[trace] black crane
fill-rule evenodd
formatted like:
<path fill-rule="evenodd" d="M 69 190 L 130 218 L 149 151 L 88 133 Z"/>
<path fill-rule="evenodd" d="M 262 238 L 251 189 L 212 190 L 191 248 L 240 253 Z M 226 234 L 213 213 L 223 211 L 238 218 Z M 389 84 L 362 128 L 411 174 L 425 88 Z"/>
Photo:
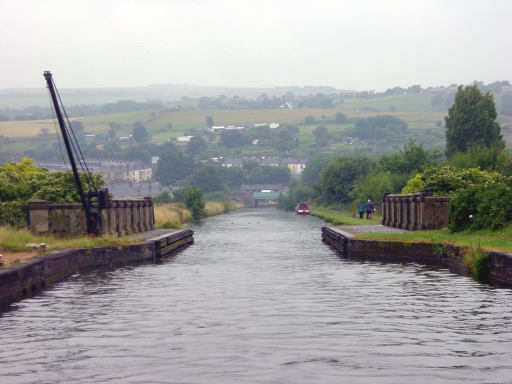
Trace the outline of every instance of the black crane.
<path fill-rule="evenodd" d="M 83 208 L 86 216 L 87 228 L 87 233 L 96 235 L 101 233 L 102 229 L 101 210 L 110 206 L 110 202 L 108 193 L 108 189 L 104 188 L 97 189 L 89 172 L 78 143 L 67 118 L 68 126 L 66 124 L 60 106 L 62 103 L 53 81 L 52 75 L 49 71 L 45 71 L 44 74 L 50 94 L 56 115 L 62 134 L 63 139 L 69 159 Z M 78 158 L 87 179 L 89 179 L 89 185 L 95 189 L 89 191 L 85 195 L 75 159 L 74 151 Z M 97 197 L 97 209 L 94 210 L 92 200 Z"/>

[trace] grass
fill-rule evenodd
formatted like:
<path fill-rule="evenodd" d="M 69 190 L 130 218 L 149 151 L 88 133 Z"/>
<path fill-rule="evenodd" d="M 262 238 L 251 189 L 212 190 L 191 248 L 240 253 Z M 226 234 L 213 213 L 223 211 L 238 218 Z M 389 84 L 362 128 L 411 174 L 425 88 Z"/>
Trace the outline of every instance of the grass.
<path fill-rule="evenodd" d="M 357 217 L 353 217 L 349 214 L 341 212 L 337 212 L 323 207 L 315 207 L 310 209 L 312 215 L 319 217 L 328 222 L 334 225 L 362 225 L 377 224 L 381 222 L 375 217 L 372 218 L 372 220 L 360 219 Z"/>
<path fill-rule="evenodd" d="M 190 222 L 192 219 L 191 211 L 185 207 L 183 203 L 170 203 L 168 204 L 157 204 L 154 206 L 155 224 L 155 228 L 175 229 L 179 229 L 183 228 L 183 224 Z M 240 208 L 244 205 L 231 203 L 228 207 L 223 202 L 211 201 L 205 202 L 205 207 L 208 216 L 213 216 L 221 214 L 234 209 Z"/>
<path fill-rule="evenodd" d="M 49 235 L 35 235 L 25 229 L 15 229 L 8 227 L 0 227 L 0 250 L 5 251 L 12 251 L 16 252 L 27 251 L 26 244 L 31 243 L 37 244 L 46 243 L 49 250 L 65 249 L 70 248 L 83 248 L 103 246 L 129 244 L 134 239 L 107 236 L 95 237 L 84 236 L 77 238 L 62 238 Z"/>
<path fill-rule="evenodd" d="M 456 233 L 450 233 L 447 229 L 433 230 L 417 231 L 409 233 L 374 233 L 357 235 L 357 238 L 362 239 L 385 240 L 411 242 L 424 242 L 448 244 L 456 245 L 466 247 L 470 249 L 478 245 L 481 249 L 489 251 L 492 250 L 506 252 L 512 252 L 512 226 L 498 231 L 494 231 L 484 230 L 471 232 L 467 231 Z"/>

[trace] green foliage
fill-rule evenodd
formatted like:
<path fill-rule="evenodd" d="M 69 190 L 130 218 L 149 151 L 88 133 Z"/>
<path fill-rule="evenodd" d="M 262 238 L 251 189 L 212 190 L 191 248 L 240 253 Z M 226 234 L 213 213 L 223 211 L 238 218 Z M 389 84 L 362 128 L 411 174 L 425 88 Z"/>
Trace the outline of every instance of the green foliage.
<path fill-rule="evenodd" d="M 428 150 L 424 148 L 423 144 L 417 144 L 415 140 L 410 139 L 408 143 L 396 153 L 389 155 L 383 155 L 379 161 L 381 169 L 397 174 L 404 174 L 408 175 L 412 172 L 418 172 L 428 167 L 434 166 L 437 162 L 437 160 L 442 154 L 437 151 Z"/>
<path fill-rule="evenodd" d="M 362 178 L 359 183 L 357 183 L 351 196 L 354 198 L 360 197 L 358 198 L 364 201 L 369 199 L 375 202 L 381 201 L 382 197 L 385 192 L 393 193 L 395 190 L 395 185 L 400 183 L 399 176 L 387 171 L 376 170 L 372 172 L 367 176 Z"/>
<path fill-rule="evenodd" d="M 15 201 L 11 201 L 9 202 L 0 202 L 0 225 L 8 225 L 15 228 L 20 228 L 24 227 L 27 223 L 26 206 L 25 202 Z"/>
<path fill-rule="evenodd" d="M 133 140 L 138 143 L 147 143 L 149 139 L 149 136 L 146 128 L 141 122 L 137 121 L 134 123 L 134 127 L 132 133 Z"/>
<path fill-rule="evenodd" d="M 319 181 L 314 187 L 319 191 L 321 201 L 327 204 L 341 204 L 350 202 L 353 198 L 353 193 L 356 186 L 356 182 L 362 177 L 366 176 L 375 165 L 373 161 L 367 158 L 345 157 L 339 157 L 329 163 L 323 170 Z"/>
<path fill-rule="evenodd" d="M 457 232 L 465 230 L 474 230 L 487 229 L 496 230 L 501 228 L 512 220 L 512 192 L 511 180 L 503 178 L 501 180 L 481 183 L 459 190 L 452 198 L 450 204 L 449 223 L 449 229 L 453 232 Z"/>
<path fill-rule="evenodd" d="M 499 146 L 494 145 L 489 148 L 482 146 L 475 146 L 471 147 L 465 152 L 458 152 L 451 156 L 448 162 L 451 165 L 458 168 L 478 168 L 489 171 L 495 171 L 508 176 L 512 175 L 512 157 L 510 153 Z"/>
<path fill-rule="evenodd" d="M 185 149 L 186 154 L 192 157 L 199 155 L 205 151 L 207 147 L 207 143 L 206 142 L 202 137 L 198 136 L 193 136 L 189 142 L 188 142 L 186 150 Z"/>
<path fill-rule="evenodd" d="M 278 150 L 282 152 L 288 152 L 293 149 L 298 147 L 299 143 L 298 139 L 292 130 L 285 129 L 279 132 L 275 145 Z"/>
<path fill-rule="evenodd" d="M 281 209 L 288 211 L 293 211 L 295 208 L 296 204 L 294 200 L 293 195 L 290 193 L 287 194 L 281 193 L 279 195 L 277 206 L 280 210 Z"/>
<path fill-rule="evenodd" d="M 309 161 L 307 166 L 304 170 L 301 180 L 303 185 L 311 187 L 319 180 L 321 173 L 324 167 L 333 159 L 333 155 L 323 154 L 317 156 L 313 158 Z"/>
<path fill-rule="evenodd" d="M 488 253 L 481 249 L 480 244 L 476 246 L 472 244 L 469 248 L 467 253 L 463 256 L 463 262 L 469 267 L 471 271 L 472 277 L 481 282 L 489 282 L 490 262 L 490 257 Z"/>
<path fill-rule="evenodd" d="M 343 124 L 347 122 L 347 118 L 346 117 L 343 113 L 339 112 L 338 111 L 335 115 L 335 119 L 334 122 L 338 124 Z"/>
<path fill-rule="evenodd" d="M 249 137 L 243 133 L 237 130 L 226 130 L 221 133 L 220 138 L 220 144 L 228 148 L 232 148 L 243 147 L 249 143 Z"/>
<path fill-rule="evenodd" d="M 498 182 L 504 177 L 496 172 L 481 171 L 479 168 L 462 169 L 456 168 L 452 166 L 444 164 L 437 167 L 428 167 L 423 173 L 418 173 L 408 181 L 406 186 L 403 188 L 402 193 L 417 193 L 424 189 L 429 189 L 434 193 L 440 195 L 449 195 L 460 189 L 464 189 L 477 184 Z"/>
<path fill-rule="evenodd" d="M 224 191 L 224 187 L 220 176 L 217 171 L 217 168 L 212 166 L 205 166 L 195 170 L 191 176 L 187 179 L 187 185 L 197 187 L 206 193 L 209 192 L 220 191 Z"/>
<path fill-rule="evenodd" d="M 248 184 L 274 184 L 278 183 L 285 184 L 290 180 L 290 170 L 286 167 L 261 166 L 257 162 L 251 161 L 246 161 L 243 166 L 243 170 L 244 182 Z"/>
<path fill-rule="evenodd" d="M 202 192 L 200 188 L 189 187 L 185 190 L 184 197 L 184 202 L 186 207 L 191 211 L 193 219 L 197 221 L 207 216 L 207 213 L 205 209 L 205 203 Z"/>
<path fill-rule="evenodd" d="M 193 171 L 195 167 L 194 161 L 191 157 L 187 156 L 180 150 L 174 147 L 170 147 L 165 152 L 161 154 L 160 158 L 157 164 L 156 177 L 163 185 L 170 185 L 189 176 Z"/>
<path fill-rule="evenodd" d="M 408 124 L 404 121 L 393 116 L 380 115 L 378 116 L 373 116 L 366 118 L 358 119 L 355 124 L 354 128 L 347 130 L 347 135 L 360 138 L 358 139 L 370 140 L 381 139 L 389 136 L 398 135 L 403 135 L 407 130 Z"/>
<path fill-rule="evenodd" d="M 220 191 L 216 191 L 214 192 L 209 192 L 204 194 L 204 197 L 205 201 L 209 201 L 224 202 L 226 198 L 226 196 L 224 192 Z"/>
<path fill-rule="evenodd" d="M 166 190 L 153 197 L 153 202 L 159 204 L 170 203 L 172 202 L 172 198 L 170 193 Z"/>
<path fill-rule="evenodd" d="M 327 147 L 329 144 L 329 140 L 331 139 L 331 135 L 329 133 L 328 129 L 323 125 L 316 127 L 314 131 L 313 130 L 313 134 L 315 137 L 316 143 L 321 147 Z"/>
<path fill-rule="evenodd" d="M 0 201 L 15 201 L 26 202 L 32 199 L 43 199 L 53 203 L 65 203 L 80 202 L 80 197 L 76 186 L 74 177 L 71 171 L 50 173 L 45 169 L 34 165 L 33 159 L 24 158 L 20 163 L 7 163 L 0 166 Z M 81 173 L 80 176 L 84 190 L 92 189 L 86 179 L 85 174 Z M 100 175 L 92 175 L 92 179 L 97 187 L 101 187 L 103 183 Z"/>
<path fill-rule="evenodd" d="M 458 152 L 465 152 L 470 146 L 484 146 L 488 148 L 494 145 L 503 149 L 505 146 L 501 133 L 500 125 L 495 121 L 497 114 L 493 96 L 489 92 L 483 95 L 476 85 L 464 88 L 460 86 L 457 92 L 454 105 L 449 110 L 449 114 L 445 119 L 447 128 L 446 135 L 446 155 L 450 157 Z"/>

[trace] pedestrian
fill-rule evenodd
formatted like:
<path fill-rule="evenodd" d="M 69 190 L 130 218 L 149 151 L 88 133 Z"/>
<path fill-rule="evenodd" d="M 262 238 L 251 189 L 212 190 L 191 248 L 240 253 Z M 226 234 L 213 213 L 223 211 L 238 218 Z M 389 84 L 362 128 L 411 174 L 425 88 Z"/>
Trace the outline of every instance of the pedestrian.
<path fill-rule="evenodd" d="M 374 207 L 370 199 L 368 199 L 368 202 L 366 204 L 367 220 L 371 220 L 371 217 Z"/>
<path fill-rule="evenodd" d="M 363 201 L 361 199 L 360 202 L 359 201 L 358 206 L 359 218 L 362 219 L 364 218 L 365 205 Z"/>

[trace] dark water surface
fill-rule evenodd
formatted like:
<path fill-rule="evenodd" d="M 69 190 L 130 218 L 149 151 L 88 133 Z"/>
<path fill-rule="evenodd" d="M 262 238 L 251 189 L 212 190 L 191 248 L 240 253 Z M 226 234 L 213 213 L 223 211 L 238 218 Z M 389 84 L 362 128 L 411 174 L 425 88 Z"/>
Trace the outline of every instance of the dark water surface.
<path fill-rule="evenodd" d="M 122 268 L 112 271 L 73 276 L 33 298 L 22 301 L 0 317 L 0 383 L 413 383 L 512 383 L 512 290 L 492 288 L 448 272 L 414 264 L 404 265 L 342 260 L 320 240 L 321 221 L 311 217 L 300 217 L 270 209 L 237 212 L 209 219 L 196 229 L 196 243 L 162 264 Z"/>

